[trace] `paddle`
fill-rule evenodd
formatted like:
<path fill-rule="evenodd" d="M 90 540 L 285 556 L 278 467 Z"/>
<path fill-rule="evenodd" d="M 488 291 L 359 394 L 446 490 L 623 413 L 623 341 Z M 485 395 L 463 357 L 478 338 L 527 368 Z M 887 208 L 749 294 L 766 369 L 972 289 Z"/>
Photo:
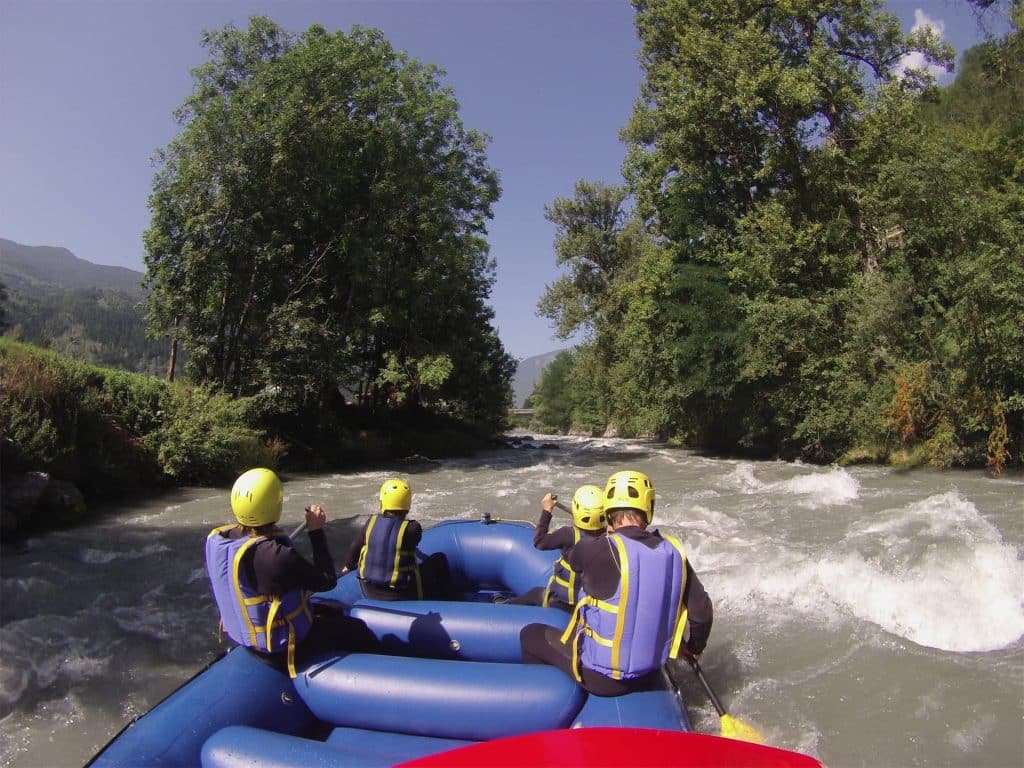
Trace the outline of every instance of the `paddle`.
<path fill-rule="evenodd" d="M 729 715 L 707 680 L 701 667 L 696 659 L 687 658 L 696 675 L 710 699 L 720 718 L 721 724 L 721 736 L 760 744 L 764 744 L 764 737 L 751 725 Z"/>

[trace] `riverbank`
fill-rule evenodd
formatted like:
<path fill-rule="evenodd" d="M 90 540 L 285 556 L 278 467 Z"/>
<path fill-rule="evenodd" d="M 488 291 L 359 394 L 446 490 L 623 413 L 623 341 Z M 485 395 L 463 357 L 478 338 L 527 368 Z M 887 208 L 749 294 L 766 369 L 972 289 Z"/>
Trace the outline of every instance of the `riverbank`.
<path fill-rule="evenodd" d="M 0 340 L 0 380 L 4 396 L 0 417 L 0 491 L 0 534 L 7 543 L 31 534 L 88 521 L 95 505 L 141 497 L 159 490 L 183 485 L 212 486 L 227 484 L 248 467 L 265 466 L 296 472 L 345 470 L 398 460 L 438 459 L 466 455 L 496 442 L 497 436 L 455 419 L 420 408 L 368 410 L 338 400 L 328 408 L 285 409 L 273 392 L 246 398 L 230 398 L 207 387 L 164 381 L 155 377 L 89 365 L 51 351 L 4 338 Z"/>

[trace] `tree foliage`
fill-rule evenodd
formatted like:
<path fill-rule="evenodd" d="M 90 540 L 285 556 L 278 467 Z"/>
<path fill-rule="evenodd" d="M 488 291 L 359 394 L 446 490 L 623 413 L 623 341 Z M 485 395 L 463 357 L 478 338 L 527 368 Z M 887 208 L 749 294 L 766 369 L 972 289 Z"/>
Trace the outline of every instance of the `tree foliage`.
<path fill-rule="evenodd" d="M 897 19 L 874 0 L 716 3 L 711 0 L 634 0 L 644 79 L 636 109 L 622 132 L 630 147 L 624 170 L 627 184 L 614 198 L 622 210 L 633 200 L 635 219 L 578 249 L 579 232 L 601 231 L 588 188 L 578 184 L 574 206 L 560 201 L 552 210 L 573 212 L 559 220 L 558 260 L 570 273 L 550 288 L 538 307 L 564 331 L 582 326 L 590 331 L 578 355 L 598 355 L 603 382 L 588 399 L 615 424 L 697 445 L 826 461 L 863 456 L 874 459 L 922 456 L 935 465 L 1021 462 L 1024 405 L 1024 255 L 1021 248 L 1024 117 L 1019 4 L 1014 4 L 1012 33 L 969 52 L 953 85 L 937 89 L 926 71 L 905 68 L 906 55 L 917 52 L 930 64 L 950 65 L 953 51 L 926 28 L 903 35 Z M 615 277 L 593 281 L 595 254 L 628 230 L 633 247 L 616 251 Z"/>
<path fill-rule="evenodd" d="M 229 26 L 203 37 L 211 59 L 194 71 L 195 90 L 178 111 L 182 131 L 162 152 L 151 198 L 152 223 L 145 236 L 150 323 L 154 333 L 174 333 L 188 349 L 190 376 L 238 396 L 273 390 L 283 408 L 324 409 L 338 386 L 371 408 L 426 405 L 494 428 L 504 422 L 514 362 L 498 342 L 486 302 L 495 276 L 484 228 L 499 193 L 497 174 L 486 164 L 486 136 L 463 127 L 453 94 L 439 83 L 441 72 L 395 51 L 378 31 L 358 28 L 332 34 L 317 25 L 294 37 L 266 18 L 254 17 L 245 31 Z"/>

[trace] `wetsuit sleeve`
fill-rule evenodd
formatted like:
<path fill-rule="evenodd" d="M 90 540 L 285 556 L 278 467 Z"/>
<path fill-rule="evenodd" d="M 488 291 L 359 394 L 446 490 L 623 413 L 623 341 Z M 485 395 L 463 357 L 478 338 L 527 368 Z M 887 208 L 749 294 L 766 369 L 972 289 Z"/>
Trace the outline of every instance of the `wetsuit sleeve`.
<path fill-rule="evenodd" d="M 544 540 L 547 536 L 552 518 L 551 512 L 546 510 L 542 510 L 537 523 L 535 527 L 533 543 L 534 547 L 538 549 L 547 549 L 543 545 Z"/>
<path fill-rule="evenodd" d="M 254 567 L 257 587 L 263 594 L 280 595 L 295 588 L 317 592 L 332 589 L 337 581 L 333 560 L 329 551 L 324 530 L 309 531 L 309 539 L 312 547 L 314 562 L 310 563 L 292 547 L 275 540 L 259 545 L 254 556 Z"/>
<path fill-rule="evenodd" d="M 353 540 L 347 553 L 344 565 L 348 570 L 355 570 L 358 565 L 359 556 L 366 539 L 366 531 L 369 521 L 367 520 L 364 524 L 359 533 Z"/>
<path fill-rule="evenodd" d="M 686 644 L 687 648 L 691 653 L 698 654 L 703 652 L 707 644 L 713 621 L 713 605 L 703 586 L 689 562 L 687 560 L 687 583 L 683 598 L 687 608 L 689 631 L 689 638 Z"/>
<path fill-rule="evenodd" d="M 562 549 L 573 546 L 574 538 L 571 527 L 562 527 L 549 534 L 549 529 L 552 518 L 552 513 L 543 509 L 535 529 L 533 544 L 536 549 L 545 550 Z"/>
<path fill-rule="evenodd" d="M 421 542 L 423 531 L 421 524 L 418 521 L 410 520 L 406 530 L 403 544 L 406 550 L 413 550 L 417 548 Z"/>

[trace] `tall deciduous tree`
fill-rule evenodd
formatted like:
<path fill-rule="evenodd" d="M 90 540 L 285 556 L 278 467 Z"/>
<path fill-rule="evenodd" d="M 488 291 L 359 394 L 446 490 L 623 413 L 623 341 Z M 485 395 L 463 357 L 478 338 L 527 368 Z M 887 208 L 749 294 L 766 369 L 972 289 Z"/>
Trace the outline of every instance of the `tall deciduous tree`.
<path fill-rule="evenodd" d="M 150 323 L 160 333 L 174 328 L 190 353 L 190 374 L 241 395 L 269 387 L 293 405 L 323 402 L 338 383 L 373 405 L 430 402 L 494 421 L 506 400 L 512 363 L 494 334 L 486 301 L 495 275 L 484 227 L 499 193 L 497 175 L 485 161 L 486 136 L 463 127 L 452 92 L 440 84 L 441 71 L 396 52 L 379 31 L 355 28 L 346 34 L 313 26 L 297 38 L 266 18 L 254 17 L 245 31 L 229 27 L 203 37 L 212 58 L 194 71 L 195 91 L 178 112 L 182 131 L 162 153 L 151 199 L 153 219 L 146 236 Z M 479 411 L 482 386 L 490 412 Z"/>
<path fill-rule="evenodd" d="M 741 425 L 741 433 L 724 441 L 775 451 L 791 439 L 824 396 L 823 386 L 834 373 L 830 356 L 843 323 L 844 290 L 858 275 L 874 268 L 877 223 L 864 218 L 859 187 L 872 171 L 853 162 L 862 120 L 881 91 L 897 81 L 896 66 L 907 53 L 918 50 L 931 62 L 948 63 L 952 51 L 926 29 L 903 36 L 897 19 L 872 0 L 716 3 L 709 0 L 638 0 L 635 4 L 645 78 L 637 107 L 624 133 L 631 146 L 625 172 L 637 194 L 638 209 L 668 245 L 674 264 L 657 301 L 665 318 L 676 318 L 675 339 L 663 346 L 667 359 L 665 388 L 686 379 L 675 428 L 691 434 Z M 925 73 L 911 72 L 891 88 L 911 99 L 928 84 Z M 723 417 L 717 426 L 706 423 L 711 403 Z M 813 436 L 803 442 L 810 453 L 821 450 Z M 713 328 L 705 321 L 712 304 L 718 307 Z"/>
<path fill-rule="evenodd" d="M 643 228 L 603 227 L 602 198 L 584 186 L 573 201 L 556 201 L 557 260 L 569 273 L 549 288 L 540 307 L 565 334 L 581 328 L 587 333 L 568 370 L 559 370 L 535 396 L 539 410 L 554 403 L 578 425 L 581 414 L 598 412 L 627 431 L 653 433 L 708 447 L 799 455 L 821 461 L 860 457 L 929 462 L 936 465 L 988 463 L 996 471 L 1024 456 L 1024 274 L 1021 163 L 1024 147 L 1024 68 L 1020 37 L 1021 3 L 1011 3 L 1011 33 L 967 53 L 960 77 L 947 89 L 934 88 L 927 72 L 907 69 L 908 53 L 922 53 L 926 63 L 949 64 L 952 52 L 927 28 L 903 35 L 896 19 L 874 0 L 810 0 L 721 3 L 708 0 L 636 0 L 645 79 L 640 99 L 624 134 L 631 147 L 624 170 Z M 609 201 L 619 205 L 629 197 L 623 188 Z M 584 379 L 585 371 L 600 375 L 598 386 Z"/>

